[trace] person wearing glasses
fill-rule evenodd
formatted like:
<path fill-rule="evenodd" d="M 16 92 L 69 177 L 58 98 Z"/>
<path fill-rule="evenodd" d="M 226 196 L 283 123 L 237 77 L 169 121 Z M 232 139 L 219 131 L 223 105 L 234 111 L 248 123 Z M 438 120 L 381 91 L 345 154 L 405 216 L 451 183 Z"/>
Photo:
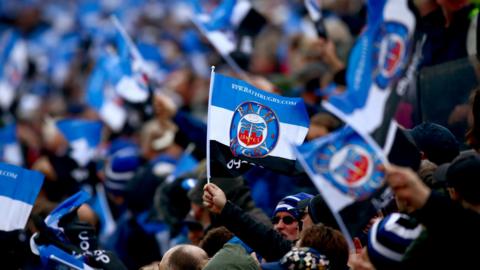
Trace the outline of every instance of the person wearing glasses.
<path fill-rule="evenodd" d="M 302 224 L 303 213 L 297 207 L 300 202 L 311 199 L 314 196 L 303 192 L 293 195 L 287 196 L 280 201 L 277 205 L 274 211 L 272 219 L 273 228 L 283 236 L 286 240 L 294 241 L 298 239 L 301 230 Z"/>
<path fill-rule="evenodd" d="M 215 219 L 219 225 L 223 225 L 259 255 L 268 262 L 278 261 L 294 246 L 295 242 L 299 237 L 299 233 L 303 228 L 301 220 L 304 216 L 306 212 L 298 210 L 298 203 L 302 201 L 311 199 L 314 196 L 304 193 L 300 193 L 292 196 L 288 196 L 281 200 L 275 209 L 272 221 L 274 228 L 270 227 L 260 222 L 244 211 L 239 207 L 226 199 L 225 193 L 215 184 L 211 183 L 204 186 L 203 201 L 204 206 L 213 214 Z"/>

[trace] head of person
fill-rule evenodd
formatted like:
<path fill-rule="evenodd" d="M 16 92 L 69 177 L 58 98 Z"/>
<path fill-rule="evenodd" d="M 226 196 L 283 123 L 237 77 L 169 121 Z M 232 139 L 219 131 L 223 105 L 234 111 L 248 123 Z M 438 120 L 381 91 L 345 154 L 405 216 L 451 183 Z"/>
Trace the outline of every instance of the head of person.
<path fill-rule="evenodd" d="M 329 207 L 324 200 L 320 194 L 315 196 L 304 200 L 298 203 L 297 208 L 300 213 L 305 213 L 302 215 L 302 231 L 316 224 L 322 224 L 331 227 L 335 229 L 339 229 L 338 225 Z"/>
<path fill-rule="evenodd" d="M 284 197 L 277 205 L 274 211 L 272 219 L 272 223 L 275 230 L 279 232 L 284 238 L 293 241 L 299 239 L 299 233 L 301 229 L 301 225 L 302 213 L 297 207 L 299 202 L 314 197 L 311 195 L 303 192 L 297 194 Z"/>
<path fill-rule="evenodd" d="M 179 269 L 186 270 L 199 270 L 204 267 L 208 260 L 208 256 L 206 252 L 202 249 L 196 246 L 192 245 L 185 244 L 183 245 L 178 245 L 168 250 L 164 255 L 159 265 L 159 270 L 175 270 Z"/>
<path fill-rule="evenodd" d="M 312 248 L 329 258 L 330 264 L 330 269 L 335 270 L 337 269 L 342 270 L 346 269 L 349 256 L 349 248 L 346 240 L 340 231 L 321 224 L 316 224 L 303 230 L 299 240 L 296 244 L 297 247 L 307 247 Z"/>
<path fill-rule="evenodd" d="M 446 128 L 438 124 L 426 122 L 416 126 L 409 133 L 412 137 L 415 143 L 415 144 L 422 153 L 423 158 L 429 160 L 437 165 L 440 165 L 452 161 L 459 153 L 459 145 L 454 135 Z"/>
<path fill-rule="evenodd" d="M 109 194 L 114 196 L 118 198 L 124 196 L 127 189 L 129 183 L 134 177 L 137 170 L 141 165 L 142 162 L 138 148 L 131 146 L 126 147 L 116 150 L 112 151 L 106 161 L 104 173 L 105 177 L 104 185 L 106 190 Z"/>
<path fill-rule="evenodd" d="M 399 213 L 393 213 L 381 219 L 377 220 L 370 229 L 366 249 L 364 249 L 364 258 L 370 261 L 373 266 L 378 270 L 387 269 L 402 269 L 402 265 L 401 263 L 408 248 L 421 233 L 423 229 L 421 225 L 407 215 Z"/>
<path fill-rule="evenodd" d="M 467 142 L 471 147 L 477 151 L 480 151 L 480 88 L 476 88 L 470 96 L 469 101 L 471 108 L 469 116 L 468 114 L 469 129 L 466 134 L 466 138 Z"/>
<path fill-rule="evenodd" d="M 460 202 L 467 207 L 471 207 L 480 208 L 480 156 L 475 153 L 474 154 L 463 156 L 453 161 L 447 168 L 446 175 L 447 185 L 449 186 L 450 196 L 455 200 Z"/>
<path fill-rule="evenodd" d="M 206 251 L 209 257 L 213 257 L 224 245 L 226 243 L 235 235 L 226 228 L 227 227 L 222 226 L 209 230 L 205 236 L 201 241 L 199 246 L 204 250 Z"/>

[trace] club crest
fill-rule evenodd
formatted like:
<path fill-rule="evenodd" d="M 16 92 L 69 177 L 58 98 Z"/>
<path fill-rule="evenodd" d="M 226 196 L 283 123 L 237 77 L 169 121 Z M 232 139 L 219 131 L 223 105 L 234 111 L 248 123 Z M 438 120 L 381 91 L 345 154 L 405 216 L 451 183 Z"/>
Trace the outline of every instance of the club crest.
<path fill-rule="evenodd" d="M 274 148 L 278 140 L 279 132 L 279 123 L 275 112 L 268 107 L 256 102 L 244 102 L 237 107 L 232 118 L 230 130 L 230 148 L 234 156 L 243 156 L 253 158 L 259 158 L 268 155 Z"/>
<path fill-rule="evenodd" d="M 367 145 L 362 143 L 360 138 L 355 142 L 342 147 L 341 142 L 333 143 L 329 146 L 328 151 L 324 151 L 317 153 L 314 162 L 315 169 L 323 174 L 327 180 L 342 192 L 350 195 L 356 198 L 363 198 L 367 197 L 383 184 L 384 174 L 381 168 L 382 164 L 380 160 L 373 155 L 373 149 L 369 149 Z M 339 150 L 337 147 L 341 147 Z"/>
<path fill-rule="evenodd" d="M 375 81 L 378 86 L 383 89 L 389 85 L 392 79 L 396 79 L 402 72 L 405 67 L 407 51 L 408 30 L 404 25 L 394 22 L 388 22 L 381 28 L 375 38 L 374 44 L 375 44 L 374 48 L 375 52 L 374 54 L 377 64 L 375 75 Z"/>

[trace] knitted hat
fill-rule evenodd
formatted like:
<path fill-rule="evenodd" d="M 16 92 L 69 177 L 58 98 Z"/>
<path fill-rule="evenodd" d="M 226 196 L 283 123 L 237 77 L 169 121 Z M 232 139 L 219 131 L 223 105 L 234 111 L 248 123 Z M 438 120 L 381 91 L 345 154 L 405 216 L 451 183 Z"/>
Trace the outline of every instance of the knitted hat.
<path fill-rule="evenodd" d="M 274 216 L 279 212 L 287 212 L 294 216 L 297 220 L 301 218 L 301 212 L 297 207 L 299 203 L 299 202 L 310 199 L 314 196 L 313 195 L 306 193 L 302 192 L 297 194 L 288 196 L 283 198 L 277 205 L 274 211 L 273 216 Z"/>
<path fill-rule="evenodd" d="M 392 213 L 384 218 L 375 222 L 370 231 L 367 246 L 367 253 L 373 265 L 378 269 L 392 269 L 399 268 L 399 264 L 402 260 L 407 249 L 414 240 L 419 236 L 422 231 L 422 226 L 413 220 L 407 215 L 399 213 Z"/>
<path fill-rule="evenodd" d="M 137 148 L 132 147 L 129 147 L 119 150 L 114 153 L 108 158 L 107 163 L 105 167 L 105 174 L 106 178 L 104 184 L 107 190 L 111 192 L 119 194 L 123 194 L 127 186 L 129 181 L 133 178 L 137 169 L 141 165 L 141 161 L 139 153 Z"/>
<path fill-rule="evenodd" d="M 328 259 L 325 255 L 321 254 L 316 250 L 312 248 L 304 247 L 296 248 L 298 247 L 293 247 L 279 262 L 265 263 L 261 265 L 261 269 L 266 270 L 279 270 L 290 269 L 313 270 L 328 270 L 330 263 Z"/>
<path fill-rule="evenodd" d="M 450 162 L 459 154 L 459 144 L 453 134 L 446 128 L 440 125 L 433 123 L 427 123 L 429 122 L 418 125 L 408 132 L 413 138 L 418 149 L 424 152 L 429 160 L 438 165 Z"/>

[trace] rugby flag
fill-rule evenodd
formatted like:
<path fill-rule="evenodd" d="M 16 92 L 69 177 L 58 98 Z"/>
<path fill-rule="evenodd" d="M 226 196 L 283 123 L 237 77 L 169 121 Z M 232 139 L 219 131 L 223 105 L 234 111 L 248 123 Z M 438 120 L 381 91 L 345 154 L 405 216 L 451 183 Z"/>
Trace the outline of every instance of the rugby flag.
<path fill-rule="evenodd" d="M 22 80 L 27 70 L 27 44 L 22 38 L 19 32 L 12 30 L 6 30 L 0 37 L 0 97 L 0 107 L 4 109 L 9 109 L 15 99 L 16 91 Z"/>
<path fill-rule="evenodd" d="M 148 70 L 146 62 L 137 47 L 121 24 L 115 16 L 112 16 L 111 19 L 118 32 L 116 43 L 118 53 L 120 60 L 116 68 L 110 73 L 112 82 L 118 94 L 127 101 L 134 103 L 142 103 L 148 100 L 149 94 L 147 75 Z"/>
<path fill-rule="evenodd" d="M 241 63 L 240 60 L 245 60 L 246 56 L 250 55 L 253 49 L 253 37 L 257 35 L 266 23 L 266 19 L 254 9 L 249 0 L 224 0 L 209 14 L 205 13 L 200 4 L 194 4 L 197 15 L 192 18 L 193 22 L 201 32 L 209 41 L 231 67 L 237 72 L 242 72 L 245 68 L 245 63 Z"/>
<path fill-rule="evenodd" d="M 0 163 L 0 231 L 11 231 L 19 229 L 24 229 L 35 201 L 42 186 L 44 177 L 41 173 L 4 163 Z"/>
<path fill-rule="evenodd" d="M 396 106 L 399 100 L 392 97 L 404 94 L 393 91 L 396 82 L 403 76 L 411 58 L 413 33 L 415 29 L 415 17 L 409 9 L 407 0 L 368 0 L 367 5 L 368 12 L 366 28 L 358 40 L 351 53 L 347 70 L 347 89 L 344 94 L 331 96 L 324 104 L 327 109 L 349 124 L 362 135 L 372 134 L 383 125 L 383 129 L 389 130 L 391 115 Z M 390 127 L 389 138 L 393 138 L 395 129 Z M 382 147 L 385 142 L 380 142 Z"/>
<path fill-rule="evenodd" d="M 127 111 L 123 106 L 123 102 L 120 96 L 116 92 L 110 78 L 110 71 L 116 70 L 119 62 L 119 58 L 110 52 L 106 52 L 98 59 L 94 69 L 90 75 L 87 84 L 86 96 L 85 97 L 87 103 L 98 113 L 100 117 L 113 131 L 118 132 L 123 128 L 127 120 Z"/>
<path fill-rule="evenodd" d="M 334 214 L 341 229 L 346 236 L 355 237 L 360 236 L 361 232 L 367 225 L 369 221 L 384 205 L 384 201 L 388 202 L 392 198 L 387 198 L 381 189 L 384 183 L 384 168 L 382 158 L 365 139 L 349 126 L 345 126 L 340 130 L 297 147 L 295 149 L 298 160 L 305 170 Z"/>
<path fill-rule="evenodd" d="M 0 161 L 16 165 L 23 165 L 23 158 L 21 148 L 19 143 L 17 139 L 16 124 L 12 123 L 6 125 L 0 129 Z"/>
<path fill-rule="evenodd" d="M 315 29 L 318 36 L 322 38 L 327 38 L 327 33 L 322 14 L 320 0 L 304 0 L 304 4 L 308 12 L 310 17 L 314 23 L 315 25 Z"/>
<path fill-rule="evenodd" d="M 283 173 L 291 174 L 295 172 L 295 157 L 290 144 L 298 145 L 303 142 L 309 128 L 309 120 L 303 100 L 299 98 L 289 98 L 269 93 L 254 87 L 243 81 L 218 74 L 213 72 L 210 87 L 210 97 L 207 135 L 210 153 L 212 165 L 218 164 L 228 169 L 228 174 L 215 176 L 235 176 L 243 173 L 252 166 L 260 166 Z"/>
<path fill-rule="evenodd" d="M 96 153 L 97 147 L 101 141 L 102 125 L 100 121 L 77 119 L 65 119 L 57 122 L 56 124 L 58 128 L 67 140 L 69 143 L 71 150 L 70 156 L 75 160 L 80 167 L 85 167 L 94 157 Z"/>

